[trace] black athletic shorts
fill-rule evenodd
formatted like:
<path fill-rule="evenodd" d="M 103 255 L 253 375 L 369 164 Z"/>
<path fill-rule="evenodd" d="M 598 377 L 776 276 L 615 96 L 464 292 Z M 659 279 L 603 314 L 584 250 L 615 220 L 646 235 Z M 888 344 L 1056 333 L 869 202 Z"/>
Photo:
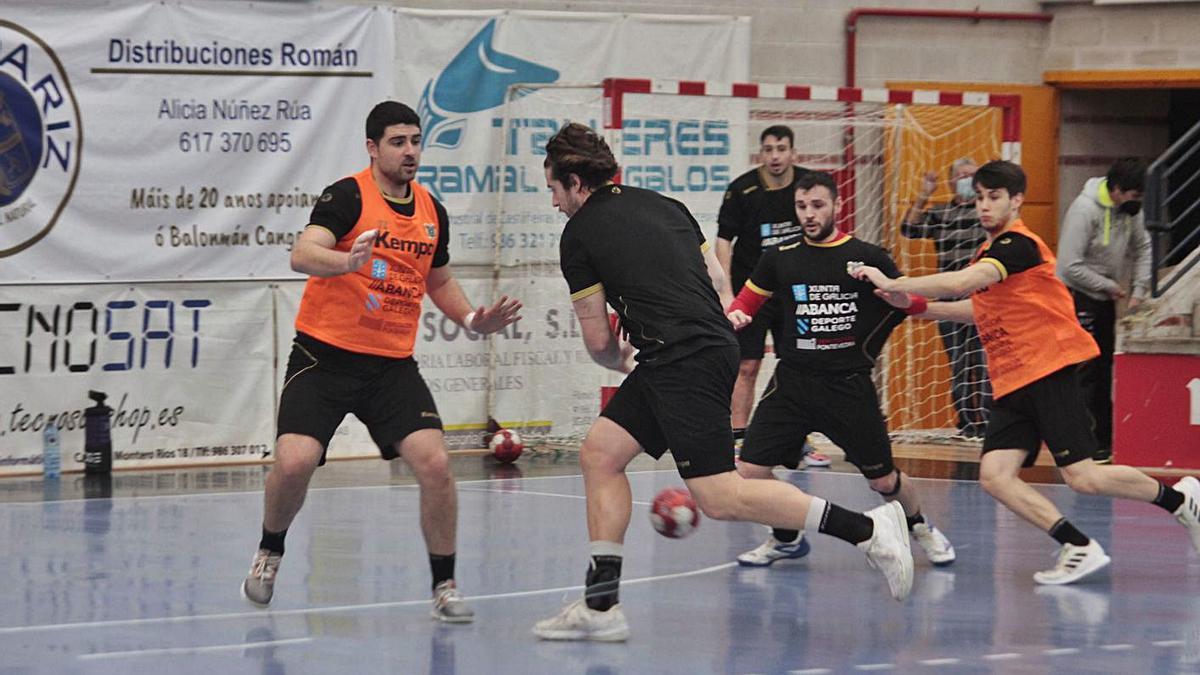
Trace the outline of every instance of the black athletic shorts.
<path fill-rule="evenodd" d="M 1064 467 L 1094 456 L 1098 446 L 1092 427 L 1092 423 L 1078 378 L 1078 365 L 1072 365 L 1054 372 L 1006 395 L 992 401 L 982 452 L 1005 449 L 1025 450 L 1028 454 L 1022 466 L 1033 466 L 1043 441 L 1048 447 L 1057 466 Z"/>
<path fill-rule="evenodd" d="M 846 458 L 868 479 L 885 477 L 895 471 L 886 420 L 880 409 L 877 392 L 869 371 L 857 371 L 838 373 L 819 373 L 799 372 L 781 360 L 756 409 L 746 433 L 740 457 L 743 462 L 763 466 L 782 465 L 795 470 L 803 457 L 803 442 L 810 432 L 820 431 L 844 451 Z"/>
<path fill-rule="evenodd" d="M 730 403 L 739 363 L 737 347 L 730 345 L 705 348 L 675 361 L 655 367 L 638 366 L 630 373 L 601 413 L 630 433 L 648 454 L 657 459 L 670 448 L 680 476 L 687 479 L 735 471 Z"/>
<path fill-rule="evenodd" d="M 768 331 L 772 334 L 773 340 L 778 341 L 779 334 L 776 328 L 776 322 L 780 319 L 781 302 L 778 298 L 772 297 L 765 302 L 755 314 L 751 323 L 737 333 L 741 360 L 760 360 L 764 358 L 765 352 L 765 341 Z"/>
<path fill-rule="evenodd" d="M 326 344 L 304 334 L 297 334 L 290 354 L 279 406 L 277 437 L 289 433 L 309 436 L 319 441 L 323 448 L 320 464 L 324 464 L 329 441 L 347 413 L 352 413 L 366 426 L 384 459 L 395 459 L 398 455 L 394 445 L 412 432 L 422 429 L 442 429 L 441 420 L 432 396 L 412 358 L 399 359 L 354 353 Z"/>

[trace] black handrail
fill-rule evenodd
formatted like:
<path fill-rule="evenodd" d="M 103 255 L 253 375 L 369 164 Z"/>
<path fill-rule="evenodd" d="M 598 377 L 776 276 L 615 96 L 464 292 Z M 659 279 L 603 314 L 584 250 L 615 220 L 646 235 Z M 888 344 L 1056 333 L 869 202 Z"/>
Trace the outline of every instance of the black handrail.
<path fill-rule="evenodd" d="M 1200 173 L 1188 176 L 1174 192 L 1170 191 L 1168 180 L 1200 149 L 1200 123 L 1196 123 L 1148 167 L 1144 195 L 1145 214 L 1144 221 L 1152 240 L 1152 260 L 1151 289 L 1153 298 L 1160 297 L 1177 282 L 1200 260 L 1200 256 L 1188 256 L 1185 261 L 1176 267 L 1166 279 L 1160 280 L 1159 273 L 1167 261 L 1182 253 L 1188 252 L 1200 242 L 1200 228 L 1196 228 L 1169 250 L 1164 252 L 1174 227 L 1190 215 L 1195 208 L 1200 208 L 1200 201 L 1187 205 L 1178 216 L 1172 216 L 1171 203 Z"/>

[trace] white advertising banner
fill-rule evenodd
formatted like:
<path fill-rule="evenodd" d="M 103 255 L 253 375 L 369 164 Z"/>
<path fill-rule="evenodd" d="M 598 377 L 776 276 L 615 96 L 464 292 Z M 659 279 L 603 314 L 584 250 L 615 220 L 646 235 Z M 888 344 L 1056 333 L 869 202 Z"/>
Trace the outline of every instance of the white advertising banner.
<path fill-rule="evenodd" d="M 451 217 L 451 253 L 456 263 L 491 264 L 499 249 L 504 264 L 556 259 L 562 219 L 551 206 L 542 166 L 545 142 L 565 123 L 576 120 L 600 130 L 603 101 L 599 87 L 571 88 L 613 76 L 742 82 L 749 77 L 749 20 L 725 16 L 636 15 L 494 11 L 454 13 L 408 10 L 397 13 L 397 36 L 422 42 L 424 48 L 407 50 L 398 70 L 397 96 L 415 107 L 422 119 L 424 149 L 418 180 L 444 202 Z M 682 200 L 710 226 L 728 182 L 743 169 L 747 156 L 744 141 L 730 132 L 728 107 L 702 107 L 675 98 L 627 114 L 625 136 L 613 149 L 626 168 L 623 182 L 664 192 Z M 554 85 L 546 89 L 530 89 L 506 104 L 509 88 L 516 84 Z"/>
<path fill-rule="evenodd" d="M 0 287 L 0 475 L 41 470 L 44 426 L 51 419 L 60 427 L 63 470 L 80 470 L 84 445 L 83 410 L 92 405 L 88 391 L 105 392 L 111 416 L 114 469 L 259 460 L 273 441 L 275 405 L 271 289 L 257 284 L 212 283 L 200 285 L 162 284 L 133 287 L 113 285 L 31 287 Z"/>
<path fill-rule="evenodd" d="M 321 7 L 304 3 L 161 2 L 49 3 L 38 0 L 5 1 L 0 33 L 0 282 L 142 280 L 291 276 L 286 256 L 323 186 L 360 168 L 365 159 L 363 125 L 367 110 L 393 93 L 394 34 L 391 10 L 363 6 Z"/>

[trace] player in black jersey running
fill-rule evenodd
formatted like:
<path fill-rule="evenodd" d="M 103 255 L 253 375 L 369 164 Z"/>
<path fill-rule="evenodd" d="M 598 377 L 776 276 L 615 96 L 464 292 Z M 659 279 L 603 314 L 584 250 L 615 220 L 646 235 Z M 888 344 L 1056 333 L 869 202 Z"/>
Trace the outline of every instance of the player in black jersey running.
<path fill-rule="evenodd" d="M 795 183 L 795 209 L 804 238 L 766 251 L 727 313 L 737 330 L 749 325 L 756 311 L 772 296 L 779 299 L 785 320 L 781 323 L 776 352 L 781 361 L 763 396 L 746 435 L 738 471 L 746 478 L 773 479 L 772 466 L 781 465 L 796 468 L 801 458 L 795 440 L 819 430 L 845 451 L 847 459 L 857 466 L 873 490 L 903 506 L 909 530 L 935 566 L 949 565 L 956 557 L 948 539 L 923 517 L 915 484 L 894 466 L 886 423 L 870 373 L 889 334 L 904 320 L 904 314 L 874 294 L 874 285 L 851 277 L 847 270 L 866 264 L 880 269 L 892 279 L 901 275 L 886 250 L 836 230 L 835 217 L 840 205 L 834 176 L 824 172 L 808 172 Z M 802 534 L 793 528 L 777 528 L 763 545 L 737 558 L 741 565 L 766 566 L 781 558 L 801 557 L 808 550 Z"/>
<path fill-rule="evenodd" d="M 762 164 L 736 178 L 727 188 L 719 211 L 715 254 L 735 294 L 739 292 L 765 250 L 797 238 L 801 235 L 801 225 L 796 221 L 793 203 L 795 181 L 808 170 L 794 164 L 794 133 L 786 125 L 771 125 L 760 133 L 759 158 Z M 776 326 L 780 318 L 778 301 L 772 300 L 754 317 L 754 321 L 737 335 L 741 358 L 731 406 L 735 443 L 741 445 L 754 401 L 755 385 L 765 353 L 766 334 L 770 329 L 777 342 Z M 830 458 L 817 452 L 804 439 L 804 463 L 809 466 L 830 466 Z"/>
<path fill-rule="evenodd" d="M 887 579 L 892 596 L 902 600 L 912 589 L 912 558 L 901 507 L 890 503 L 864 514 L 846 510 L 780 481 L 744 480 L 735 472 L 729 406 L 740 357 L 735 338 L 717 293 L 729 296 L 724 276 L 696 221 L 681 203 L 648 190 L 612 184 L 618 165 L 604 140 L 586 125 L 568 124 L 548 141 L 545 167 L 554 205 L 569 217 L 560 242 L 560 259 L 587 350 L 599 364 L 629 374 L 589 431 L 579 451 L 586 493 L 591 556 L 584 597 L 568 605 L 559 615 L 535 624 L 534 633 L 542 639 L 619 641 L 628 638 L 628 624 L 618 602 L 624 536 L 631 518 L 632 494 L 624 467 L 642 451 L 658 458 L 669 448 L 680 473 L 706 516 L 720 520 L 751 520 L 776 527 L 811 528 L 856 544 Z M 606 304 L 613 307 L 630 342 L 621 345 L 610 326 Z"/>

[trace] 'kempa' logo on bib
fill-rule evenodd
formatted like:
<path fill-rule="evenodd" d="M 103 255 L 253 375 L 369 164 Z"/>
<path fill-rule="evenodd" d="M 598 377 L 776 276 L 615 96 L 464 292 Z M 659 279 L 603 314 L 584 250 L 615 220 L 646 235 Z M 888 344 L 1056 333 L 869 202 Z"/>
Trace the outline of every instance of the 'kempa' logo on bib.
<path fill-rule="evenodd" d="M 64 68 L 53 50 L 35 34 L 12 22 L 0 20 L 0 258 L 14 255 L 39 241 L 53 228 L 69 199 L 78 177 L 82 137 L 79 108 Z"/>

